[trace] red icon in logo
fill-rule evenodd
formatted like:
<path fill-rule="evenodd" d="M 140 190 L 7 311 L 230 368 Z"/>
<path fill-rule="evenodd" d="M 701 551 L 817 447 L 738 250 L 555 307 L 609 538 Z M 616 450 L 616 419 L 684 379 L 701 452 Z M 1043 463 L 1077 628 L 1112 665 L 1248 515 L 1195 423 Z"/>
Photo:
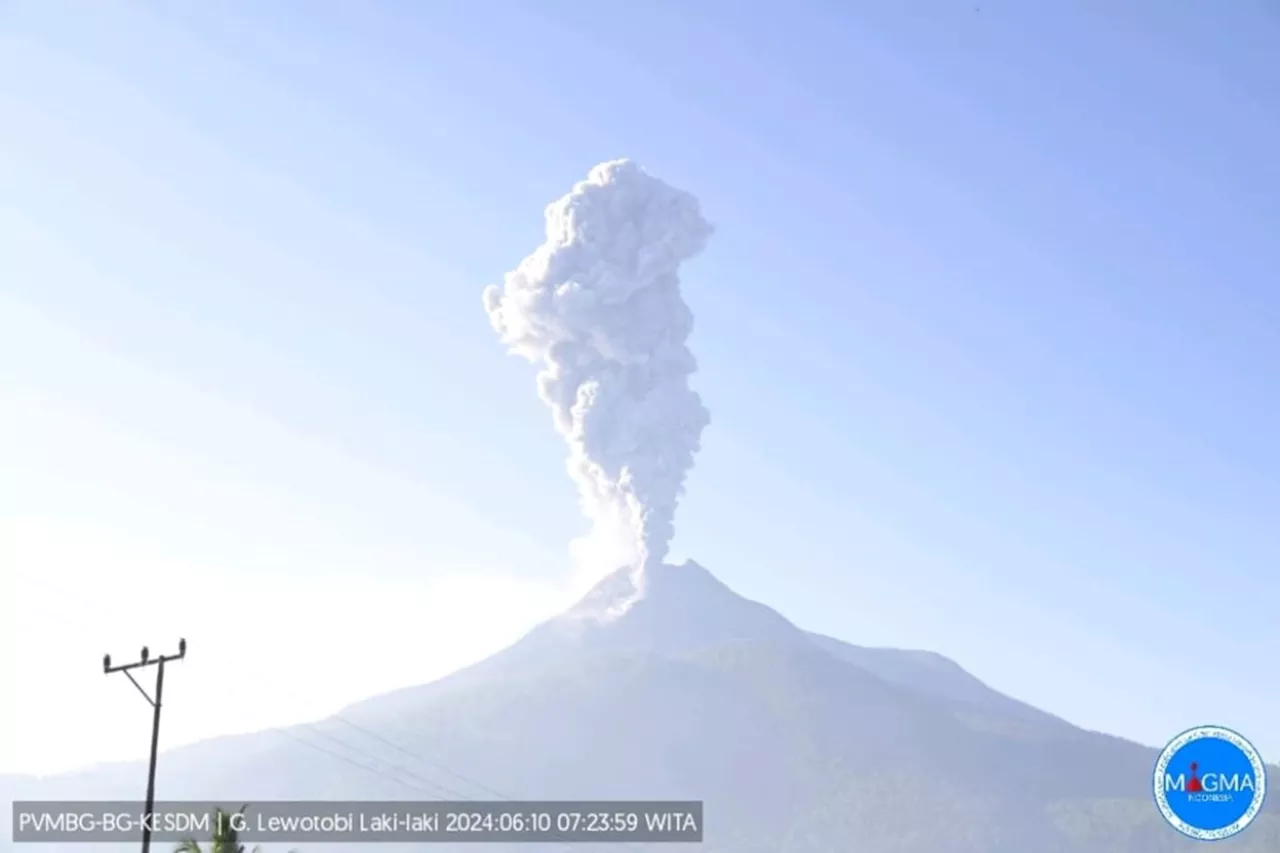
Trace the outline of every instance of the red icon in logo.
<path fill-rule="evenodd" d="M 1190 778 L 1186 785 L 1186 792 L 1191 793 L 1203 792 L 1203 787 L 1198 774 L 1198 762 L 1191 762 L 1190 767 Z"/>

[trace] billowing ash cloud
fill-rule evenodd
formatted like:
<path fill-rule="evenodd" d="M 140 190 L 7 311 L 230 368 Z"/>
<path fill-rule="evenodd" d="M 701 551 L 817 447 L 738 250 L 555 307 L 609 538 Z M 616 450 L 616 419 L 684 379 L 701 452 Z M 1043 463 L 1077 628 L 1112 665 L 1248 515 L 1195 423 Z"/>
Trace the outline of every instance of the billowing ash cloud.
<path fill-rule="evenodd" d="M 661 561 L 668 552 L 676 506 L 710 415 L 687 382 L 697 365 L 687 345 L 694 319 L 679 290 L 678 267 L 701 251 L 712 232 L 693 196 L 668 186 L 625 159 L 597 165 L 570 193 L 546 208 L 546 240 L 497 286 L 486 288 L 483 301 L 496 332 L 513 351 L 542 366 L 538 378 L 539 395 L 552 409 L 556 428 L 569 444 L 569 472 L 580 488 L 584 513 L 593 521 L 594 561 L 640 567 Z"/>

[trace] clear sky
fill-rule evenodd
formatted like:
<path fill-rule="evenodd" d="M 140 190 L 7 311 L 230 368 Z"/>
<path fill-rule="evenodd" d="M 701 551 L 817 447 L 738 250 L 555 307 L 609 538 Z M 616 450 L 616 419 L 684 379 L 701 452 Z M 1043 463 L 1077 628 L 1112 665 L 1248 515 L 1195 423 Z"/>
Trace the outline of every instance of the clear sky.
<path fill-rule="evenodd" d="M 0 568 L 7 633 L 0 769 L 47 771 L 147 752 L 148 709 L 121 678 L 101 675 L 99 657 L 190 640 L 192 657 L 171 671 L 163 743 L 314 718 L 371 693 L 426 680 L 501 647 L 574 593 L 567 544 L 585 525 L 530 366 L 503 353 L 479 297 L 541 240 L 541 210 L 598 162 L 624 155 L 699 197 L 719 232 L 684 277 L 701 368 L 695 382 L 713 416 L 677 522 L 676 557 L 695 557 L 730 585 L 806 626 L 858 643 L 933 648 L 1004 691 L 1085 725 L 1155 744 L 1194 724 L 1231 724 L 1280 760 L 1280 7 L 1271 2 L 885 2 L 757 4 L 706 2 L 169 2 L 15 0 L 0 7 Z"/>

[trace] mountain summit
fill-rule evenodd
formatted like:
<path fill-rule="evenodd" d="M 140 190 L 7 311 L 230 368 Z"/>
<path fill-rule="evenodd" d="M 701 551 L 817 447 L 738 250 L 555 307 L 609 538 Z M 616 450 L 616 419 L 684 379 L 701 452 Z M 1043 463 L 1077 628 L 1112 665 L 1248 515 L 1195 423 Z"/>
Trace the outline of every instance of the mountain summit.
<path fill-rule="evenodd" d="M 365 700 L 326 721 L 175 750 L 161 760 L 160 786 L 165 799 L 213 799 L 233 804 L 271 799 L 434 799 L 703 800 L 706 826 L 702 853 L 1174 853 L 1194 848 L 1160 819 L 1148 790 L 1156 750 L 1079 728 L 995 691 L 947 659 L 929 652 L 866 648 L 806 632 L 769 608 L 739 596 L 699 565 L 650 568 L 641 579 L 623 570 L 606 577 L 572 608 L 538 626 L 509 649 L 441 680 Z M 12 796 L 29 799 L 131 798 L 142 768 L 130 765 L 49 781 L 11 780 Z M 1280 824 L 1274 804 L 1246 833 L 1218 844 L 1222 853 L 1276 853 L 1280 848 Z"/>
<path fill-rule="evenodd" d="M 513 646 L 478 665 L 472 675 L 494 676 L 505 668 L 513 673 L 562 666 L 569 660 L 600 659 L 620 655 L 656 655 L 672 658 L 694 655 L 699 650 L 728 646 L 790 649 L 802 654 L 823 651 L 887 682 L 976 713 L 983 712 L 1001 716 L 1007 725 L 1021 723 L 1070 729 L 1067 723 L 993 690 L 952 661 L 934 652 L 856 646 L 830 637 L 802 630 L 772 608 L 741 596 L 696 562 L 688 561 L 680 565 L 662 564 L 642 571 L 624 567 L 603 578 L 571 608 L 533 629 Z"/>
<path fill-rule="evenodd" d="M 695 562 L 689 561 L 681 565 L 660 564 L 643 570 L 621 568 L 601 580 L 573 607 L 535 629 L 519 645 L 538 646 L 544 654 L 557 646 L 575 642 L 596 652 L 671 653 L 737 640 L 747 640 L 783 643 L 805 642 L 805 634 L 774 610 L 740 596 Z"/>

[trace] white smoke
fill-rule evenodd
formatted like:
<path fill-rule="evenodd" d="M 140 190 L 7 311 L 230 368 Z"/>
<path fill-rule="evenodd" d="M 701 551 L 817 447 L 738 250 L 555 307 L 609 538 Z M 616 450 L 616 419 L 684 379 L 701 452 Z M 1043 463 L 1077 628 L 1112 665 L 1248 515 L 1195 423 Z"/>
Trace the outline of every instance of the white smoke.
<path fill-rule="evenodd" d="M 702 250 L 712 232 L 694 197 L 653 178 L 632 162 L 619 160 L 598 165 L 567 195 L 546 208 L 546 240 L 497 286 L 485 289 L 484 304 L 495 330 L 512 351 L 542 366 L 537 381 L 540 396 L 552 410 L 555 426 L 569 445 L 568 469 L 580 491 L 583 511 L 592 522 L 592 535 L 577 544 L 578 557 L 595 564 L 593 568 L 643 567 L 663 561 L 674 532 L 674 513 L 710 414 L 687 382 L 697 365 L 686 343 L 693 327 L 693 315 L 681 296 L 677 268 Z"/>

